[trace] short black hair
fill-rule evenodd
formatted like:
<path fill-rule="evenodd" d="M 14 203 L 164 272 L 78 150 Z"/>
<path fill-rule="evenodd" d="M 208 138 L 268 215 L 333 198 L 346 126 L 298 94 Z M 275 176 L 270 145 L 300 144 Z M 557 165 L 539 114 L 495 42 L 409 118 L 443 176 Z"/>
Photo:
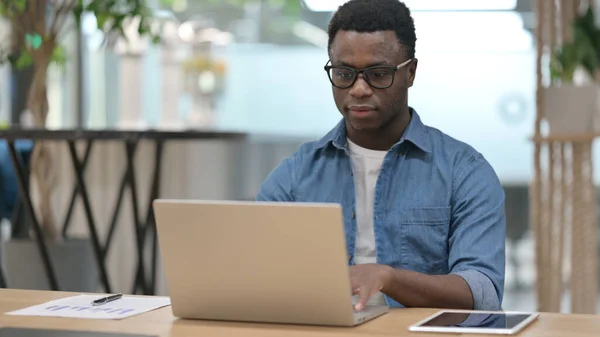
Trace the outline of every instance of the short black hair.
<path fill-rule="evenodd" d="M 415 55 L 416 36 L 414 22 L 409 9 L 404 3 L 398 0 L 350 0 L 339 7 L 330 21 L 328 29 L 329 40 L 328 41 L 328 50 L 330 49 L 333 41 L 338 31 L 342 30 L 359 32 L 360 33 L 370 33 L 380 31 L 394 31 L 400 44 L 404 47 L 408 58 L 413 58 Z"/>

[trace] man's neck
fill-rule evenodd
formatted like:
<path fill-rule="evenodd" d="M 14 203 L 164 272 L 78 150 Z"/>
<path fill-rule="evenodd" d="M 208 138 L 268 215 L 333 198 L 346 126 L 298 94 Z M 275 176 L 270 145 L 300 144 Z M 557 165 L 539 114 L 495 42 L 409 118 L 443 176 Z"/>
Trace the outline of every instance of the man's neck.
<path fill-rule="evenodd" d="M 384 128 L 370 131 L 360 131 L 354 130 L 346 124 L 346 130 L 348 138 L 354 143 L 364 148 L 381 151 L 386 151 L 388 150 L 401 139 L 409 124 L 411 119 L 411 115 L 409 111 L 401 114 Z"/>

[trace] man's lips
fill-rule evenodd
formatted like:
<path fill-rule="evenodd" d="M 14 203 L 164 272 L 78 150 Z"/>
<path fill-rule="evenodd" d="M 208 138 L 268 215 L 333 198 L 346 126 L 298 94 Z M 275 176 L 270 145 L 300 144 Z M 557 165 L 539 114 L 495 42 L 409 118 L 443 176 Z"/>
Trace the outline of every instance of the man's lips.
<path fill-rule="evenodd" d="M 375 112 L 375 108 L 373 106 L 361 105 L 352 105 L 348 107 L 349 113 L 354 117 L 359 117 L 359 118 L 363 117 L 367 117 L 373 113 Z"/>

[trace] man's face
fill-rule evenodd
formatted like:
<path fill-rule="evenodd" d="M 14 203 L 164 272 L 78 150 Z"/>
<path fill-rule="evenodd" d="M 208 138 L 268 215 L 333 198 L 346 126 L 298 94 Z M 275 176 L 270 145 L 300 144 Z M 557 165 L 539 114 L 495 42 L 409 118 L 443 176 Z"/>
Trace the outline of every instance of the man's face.
<path fill-rule="evenodd" d="M 407 90 L 413 83 L 415 77 L 417 62 L 413 61 L 393 73 L 393 84 L 388 88 L 382 89 L 374 88 L 368 84 L 363 74 L 358 75 L 353 86 L 343 89 L 333 86 L 333 94 L 336 105 L 346 121 L 347 126 L 359 132 L 365 132 L 382 130 L 391 126 L 398 118 L 407 104 Z M 383 31 L 371 33 L 362 33 L 340 30 L 333 41 L 329 51 L 332 66 L 347 66 L 358 69 L 381 65 L 395 67 L 407 61 L 404 51 L 393 31 Z M 378 72 L 369 78 L 375 82 Z"/>

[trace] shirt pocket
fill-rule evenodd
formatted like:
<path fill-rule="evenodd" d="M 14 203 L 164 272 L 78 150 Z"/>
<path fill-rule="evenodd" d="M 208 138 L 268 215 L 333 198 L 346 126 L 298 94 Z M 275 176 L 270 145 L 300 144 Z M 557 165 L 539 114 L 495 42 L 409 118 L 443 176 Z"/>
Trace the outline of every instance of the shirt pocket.
<path fill-rule="evenodd" d="M 451 207 L 416 207 L 414 208 L 405 208 L 397 211 L 397 215 L 396 224 L 399 230 L 401 246 L 401 259 L 406 268 L 415 271 L 428 274 L 446 274 L 448 271 L 448 237 L 451 215 Z"/>

